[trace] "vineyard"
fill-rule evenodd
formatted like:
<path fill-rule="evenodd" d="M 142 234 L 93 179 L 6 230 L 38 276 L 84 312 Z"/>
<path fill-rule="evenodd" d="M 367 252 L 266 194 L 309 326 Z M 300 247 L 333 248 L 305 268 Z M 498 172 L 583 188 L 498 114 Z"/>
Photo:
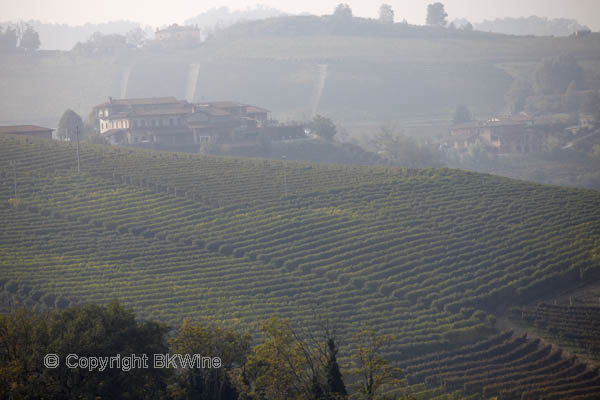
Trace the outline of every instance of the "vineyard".
<path fill-rule="evenodd" d="M 600 362 L 600 307 L 592 306 L 555 305 L 542 303 L 535 306 L 526 306 L 513 309 L 513 316 L 516 321 L 532 326 L 546 336 L 557 339 L 563 346 L 574 349 Z"/>
<path fill-rule="evenodd" d="M 254 331 L 254 322 L 272 315 L 291 317 L 296 323 L 313 326 L 316 313 L 337 327 L 344 342 L 350 344 L 353 333 L 366 326 L 397 336 L 395 341 L 384 349 L 386 357 L 400 362 L 416 397 L 429 398 L 452 392 L 484 397 L 521 398 L 584 397 L 600 385 L 596 371 L 532 339 L 496 333 L 494 313 L 525 304 L 551 291 L 567 290 L 600 279 L 600 196 L 599 192 L 539 185 L 492 176 L 447 169 L 416 170 L 388 167 L 365 167 L 184 155 L 85 144 L 81 149 L 81 170 L 78 174 L 74 145 L 5 136 L 0 139 L 0 279 L 3 298 L 41 309 L 90 302 L 104 303 L 116 297 L 143 318 L 159 319 L 174 324 L 186 318 L 238 324 Z"/>

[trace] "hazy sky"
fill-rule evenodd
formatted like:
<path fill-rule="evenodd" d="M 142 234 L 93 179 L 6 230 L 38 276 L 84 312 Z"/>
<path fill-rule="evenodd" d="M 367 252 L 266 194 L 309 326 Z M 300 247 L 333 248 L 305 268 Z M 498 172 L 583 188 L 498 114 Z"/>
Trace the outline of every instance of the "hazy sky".
<path fill-rule="evenodd" d="M 265 0 L 254 1 L 234 0 L 41 0 L 0 0 L 0 20 L 36 19 L 45 22 L 56 22 L 77 25 L 87 22 L 95 23 L 123 19 L 135 21 L 153 26 L 169 24 L 173 22 L 181 23 L 186 19 L 214 7 L 227 6 L 232 9 L 242 9 L 253 8 L 258 3 L 292 13 L 307 12 L 320 15 L 331 13 L 336 4 L 343 2 L 349 4 L 356 16 L 375 17 L 380 3 L 384 2 L 393 5 L 398 22 L 405 18 L 411 23 L 424 24 L 427 4 L 432 3 L 437 0 L 387 0 L 379 1 L 357 0 Z M 536 15 L 551 18 L 565 17 L 575 19 L 596 31 L 600 30 L 600 0 L 443 0 L 450 20 L 463 16 L 473 22 L 507 16 L 514 17 Z"/>

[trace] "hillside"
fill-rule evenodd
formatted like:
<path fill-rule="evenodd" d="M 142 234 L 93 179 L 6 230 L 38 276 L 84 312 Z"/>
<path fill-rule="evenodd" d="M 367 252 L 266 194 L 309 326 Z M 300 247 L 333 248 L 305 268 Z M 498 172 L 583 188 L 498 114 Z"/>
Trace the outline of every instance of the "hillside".
<path fill-rule="evenodd" d="M 346 343 L 364 325 L 397 336 L 392 345 L 383 349 L 388 358 L 400 360 L 415 391 L 425 392 L 445 382 L 448 389 L 492 393 L 556 393 L 593 387 L 598 381 L 597 372 L 587 370 L 587 366 L 526 338 L 499 335 L 495 328 L 495 314 L 555 292 L 572 289 L 600 279 L 600 192 L 540 185 L 486 175 L 446 169 L 416 170 L 388 167 L 366 167 L 172 154 L 92 145 L 82 146 L 82 170 L 78 175 L 73 145 L 7 137 L 0 139 L 0 266 L 3 298 L 41 309 L 90 302 L 104 303 L 116 297 L 143 317 L 175 323 L 187 317 L 252 327 L 255 321 L 273 314 L 312 326 L 315 311 L 335 325 Z M 522 386 L 511 385 L 511 369 L 521 369 Z M 556 373 L 568 381 L 569 389 L 556 379 Z M 494 378 L 484 372 L 496 368 Z"/>
<path fill-rule="evenodd" d="M 391 26 L 357 18 L 348 23 L 317 17 L 281 17 L 235 25 L 212 37 L 195 49 L 165 49 L 150 46 L 119 55 L 106 49 L 96 54 L 80 54 L 73 52 L 39 52 L 29 55 L 7 54 L 0 59 L 0 86 L 11 95 L 0 98 L 0 122 L 5 124 L 32 123 L 54 126 L 65 109 L 72 108 L 85 117 L 94 105 L 104 102 L 107 98 L 169 96 L 199 101 L 230 99 L 271 109 L 275 117 L 284 120 L 306 120 L 315 112 L 329 116 L 345 126 L 354 127 L 366 123 L 376 126 L 388 121 L 448 122 L 457 104 L 467 104 L 476 115 L 486 116 L 503 110 L 505 94 L 514 78 L 530 74 L 542 59 L 560 54 L 573 54 L 591 76 L 597 70 L 599 46 L 596 33 L 583 38 L 521 37 L 399 24 Z"/>

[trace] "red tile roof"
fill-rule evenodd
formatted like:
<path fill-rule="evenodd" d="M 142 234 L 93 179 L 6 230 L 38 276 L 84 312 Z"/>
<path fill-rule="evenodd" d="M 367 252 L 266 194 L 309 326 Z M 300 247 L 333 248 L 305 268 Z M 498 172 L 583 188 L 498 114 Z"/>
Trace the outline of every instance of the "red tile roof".
<path fill-rule="evenodd" d="M 54 129 L 33 125 L 16 125 L 12 126 L 0 126 L 0 134 L 23 133 L 31 133 L 46 132 L 50 132 L 54 131 Z"/>
<path fill-rule="evenodd" d="M 248 106 L 246 110 L 246 113 L 250 114 L 257 113 L 269 113 L 270 111 L 266 109 L 260 107 L 252 106 Z"/>
<path fill-rule="evenodd" d="M 236 108 L 245 107 L 249 106 L 247 104 L 231 101 L 217 101 L 213 102 L 203 103 L 199 105 L 205 105 L 218 108 Z"/>
<path fill-rule="evenodd" d="M 104 107 L 112 105 L 123 105 L 127 106 L 140 105 L 158 105 L 171 104 L 182 103 L 186 101 L 177 100 L 175 97 L 159 97 L 155 98 L 141 98 L 119 99 L 108 99 L 110 100 L 95 107 Z"/>

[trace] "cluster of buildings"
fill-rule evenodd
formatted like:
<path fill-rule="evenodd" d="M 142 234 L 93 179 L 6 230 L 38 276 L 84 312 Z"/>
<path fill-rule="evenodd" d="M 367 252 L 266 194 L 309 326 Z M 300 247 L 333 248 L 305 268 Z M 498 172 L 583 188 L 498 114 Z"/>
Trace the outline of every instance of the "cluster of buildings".
<path fill-rule="evenodd" d="M 251 105 L 230 101 L 223 101 L 200 103 L 192 103 L 172 97 L 157 98 L 111 99 L 93 108 L 97 117 L 99 134 L 113 145 L 130 145 L 153 148 L 168 149 L 183 149 L 192 150 L 207 143 L 220 144 L 252 145 L 262 138 L 273 140 L 291 139 L 305 137 L 304 127 L 300 125 L 281 125 L 269 120 L 269 110 Z"/>
<path fill-rule="evenodd" d="M 478 143 L 486 147 L 489 151 L 498 154 L 541 152 L 544 141 L 544 135 L 540 132 L 539 127 L 534 127 L 534 120 L 528 116 L 524 115 L 518 115 L 516 116 L 494 118 L 484 121 L 476 121 L 457 125 L 451 128 L 449 137 L 445 141 L 446 146 L 458 151 L 464 151 L 474 144 Z"/>
<path fill-rule="evenodd" d="M 197 152 L 206 144 L 221 146 L 229 149 L 255 146 L 265 139 L 271 141 L 307 138 L 304 126 L 299 124 L 283 125 L 269 119 L 270 110 L 234 101 L 222 101 L 194 103 L 172 97 L 155 98 L 110 99 L 94 107 L 94 114 L 97 118 L 97 131 L 110 144 L 160 149 Z M 455 125 L 450 130 L 450 134 L 442 143 L 443 147 L 460 152 L 466 151 L 475 144 L 483 145 L 489 152 L 497 154 L 534 153 L 542 151 L 546 129 L 535 125 L 533 119 L 526 115 L 517 115 Z M 0 126 L 0 134 L 12 134 L 52 138 L 53 129 L 30 125 Z"/>

